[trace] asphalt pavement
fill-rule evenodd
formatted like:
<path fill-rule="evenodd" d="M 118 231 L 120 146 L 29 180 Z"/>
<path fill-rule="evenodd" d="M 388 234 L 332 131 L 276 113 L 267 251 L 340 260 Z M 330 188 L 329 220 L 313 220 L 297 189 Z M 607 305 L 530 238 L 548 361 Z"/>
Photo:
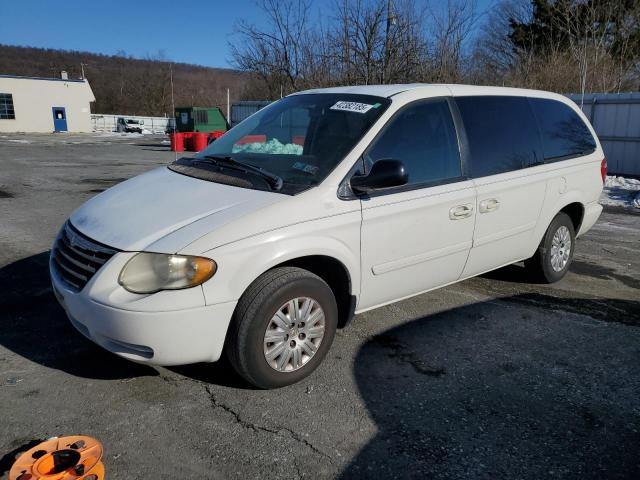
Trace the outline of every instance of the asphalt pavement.
<path fill-rule="evenodd" d="M 351 326 L 339 331 L 327 359 L 311 377 L 294 386 L 272 391 L 254 390 L 240 380 L 226 362 L 159 369 L 131 363 L 100 349 L 75 331 L 52 295 L 47 272 L 48 251 L 58 229 L 75 207 L 107 187 L 173 159 L 164 136 L 64 135 L 4 135 L 0 139 L 0 477 L 6 473 L 18 451 L 54 435 L 87 434 L 104 442 L 107 479 L 248 478 L 307 478 L 640 479 L 640 215 L 607 210 L 593 229 L 577 242 L 575 260 L 568 275 L 556 285 L 532 285 L 517 265 L 357 316 Z"/>

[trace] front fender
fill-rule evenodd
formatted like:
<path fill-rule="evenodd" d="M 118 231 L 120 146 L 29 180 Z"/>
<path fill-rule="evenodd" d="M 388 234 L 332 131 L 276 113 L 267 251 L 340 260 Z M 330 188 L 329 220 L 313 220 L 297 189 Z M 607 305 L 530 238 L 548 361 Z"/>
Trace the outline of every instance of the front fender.
<path fill-rule="evenodd" d="M 298 224 L 248 238 L 204 252 L 203 255 L 215 260 L 218 265 L 218 270 L 214 277 L 203 285 L 206 305 L 238 300 L 250 284 L 263 273 L 278 265 L 297 258 L 314 255 L 328 256 L 342 263 L 349 273 L 351 282 L 351 295 L 358 295 L 360 291 L 360 234 L 361 214 L 356 211 Z"/>

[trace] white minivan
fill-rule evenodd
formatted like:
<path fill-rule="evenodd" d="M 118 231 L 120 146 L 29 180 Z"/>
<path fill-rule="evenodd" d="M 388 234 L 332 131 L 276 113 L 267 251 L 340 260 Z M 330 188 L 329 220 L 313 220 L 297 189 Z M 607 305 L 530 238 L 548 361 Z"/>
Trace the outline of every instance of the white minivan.
<path fill-rule="evenodd" d="M 54 291 L 74 326 L 85 336 L 110 351 L 134 361 L 162 365 L 218 361 L 224 349 L 236 371 L 256 387 L 271 388 L 292 384 L 310 374 L 327 354 L 337 328 L 347 325 L 354 315 L 522 260 L 533 275 L 543 282 L 555 282 L 566 274 L 573 256 L 576 238 L 592 227 L 603 209 L 598 202 L 607 168 L 602 149 L 584 114 L 566 97 L 541 91 L 472 86 L 416 84 L 333 88 L 301 92 L 277 101 L 242 122 L 193 158 L 185 158 L 122 183 L 90 199 L 70 216 L 52 246 L 50 268 Z"/>

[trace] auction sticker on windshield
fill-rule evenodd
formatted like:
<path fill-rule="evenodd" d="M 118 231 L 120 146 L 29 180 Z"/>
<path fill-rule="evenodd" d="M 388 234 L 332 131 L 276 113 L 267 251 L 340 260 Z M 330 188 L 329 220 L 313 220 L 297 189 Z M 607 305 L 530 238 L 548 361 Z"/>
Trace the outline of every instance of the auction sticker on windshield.
<path fill-rule="evenodd" d="M 381 104 L 377 104 L 373 105 L 355 102 L 345 101 L 339 101 L 330 108 L 331 110 L 346 111 L 360 113 L 364 114 L 364 113 L 368 112 L 371 108 L 375 108 Z"/>

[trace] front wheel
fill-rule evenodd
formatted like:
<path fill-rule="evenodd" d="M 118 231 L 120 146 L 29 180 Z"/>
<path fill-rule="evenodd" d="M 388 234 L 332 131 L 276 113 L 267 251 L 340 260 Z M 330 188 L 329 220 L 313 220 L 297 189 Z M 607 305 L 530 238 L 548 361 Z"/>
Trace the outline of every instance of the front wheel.
<path fill-rule="evenodd" d="M 560 212 L 554 218 L 548 228 L 534 256 L 525 261 L 525 266 L 534 279 L 543 283 L 553 283 L 562 279 L 568 270 L 573 258 L 575 246 L 575 232 L 572 220 L 566 213 Z"/>
<path fill-rule="evenodd" d="M 267 272 L 254 281 L 240 299 L 229 330 L 226 351 L 235 370 L 250 383 L 260 388 L 277 388 L 295 383 L 312 373 L 325 357 L 334 338 L 338 316 L 336 300 L 331 289 L 321 278 L 306 270 L 294 267 L 280 267 Z"/>

